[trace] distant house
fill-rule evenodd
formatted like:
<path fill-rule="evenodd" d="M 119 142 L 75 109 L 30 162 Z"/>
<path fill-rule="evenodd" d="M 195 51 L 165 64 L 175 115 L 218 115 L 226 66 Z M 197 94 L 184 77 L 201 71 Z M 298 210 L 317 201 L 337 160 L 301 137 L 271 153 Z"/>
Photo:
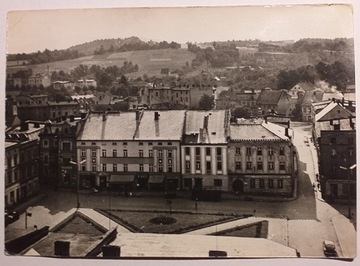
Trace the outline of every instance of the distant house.
<path fill-rule="evenodd" d="M 298 103 L 301 107 L 301 115 L 302 121 L 312 121 L 311 106 L 312 102 L 313 103 L 321 102 L 323 97 L 324 92 L 323 91 L 319 89 L 314 89 L 316 90 L 306 91 L 305 94 L 301 97 L 299 97 L 298 102 Z"/>
<path fill-rule="evenodd" d="M 261 110 L 261 112 L 263 115 L 271 113 L 276 113 L 280 115 L 288 115 L 288 109 L 291 97 L 287 92 L 286 90 L 272 90 L 269 88 L 264 88 L 260 93 L 257 100 L 257 104 Z"/>
<path fill-rule="evenodd" d="M 73 82 L 67 81 L 56 81 L 52 83 L 54 89 L 59 90 L 63 88 L 69 89 L 70 90 L 74 90 L 75 84 Z"/>
<path fill-rule="evenodd" d="M 291 96 L 293 98 L 298 98 L 299 94 L 299 92 L 304 92 L 304 93 L 308 91 L 312 91 L 316 89 L 315 85 L 311 83 L 307 82 L 300 82 L 302 83 L 298 83 L 289 90 L 288 92 Z"/>
<path fill-rule="evenodd" d="M 28 84 L 34 86 L 38 86 L 42 85 L 43 87 L 47 87 L 51 85 L 51 83 L 50 76 L 47 74 L 39 74 L 38 72 L 38 74 L 30 76 L 28 79 Z"/>
<path fill-rule="evenodd" d="M 97 81 L 93 79 L 82 79 L 78 80 L 75 84 L 75 86 L 82 88 L 87 88 L 91 86 L 96 87 L 97 87 Z"/>

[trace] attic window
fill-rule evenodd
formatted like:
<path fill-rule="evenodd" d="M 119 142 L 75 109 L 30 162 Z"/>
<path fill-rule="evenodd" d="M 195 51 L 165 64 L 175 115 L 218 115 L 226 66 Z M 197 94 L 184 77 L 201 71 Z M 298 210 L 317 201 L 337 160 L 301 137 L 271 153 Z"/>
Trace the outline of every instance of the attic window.
<path fill-rule="evenodd" d="M 210 134 L 215 135 L 216 135 L 216 132 L 213 132 Z"/>

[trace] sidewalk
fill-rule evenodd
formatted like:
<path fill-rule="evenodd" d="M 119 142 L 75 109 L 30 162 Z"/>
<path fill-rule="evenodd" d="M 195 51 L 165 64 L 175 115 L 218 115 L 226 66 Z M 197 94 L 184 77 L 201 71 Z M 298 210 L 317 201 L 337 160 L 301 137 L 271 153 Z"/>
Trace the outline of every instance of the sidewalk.
<path fill-rule="evenodd" d="M 332 218 L 332 222 L 334 226 L 338 239 L 341 249 L 343 257 L 348 258 L 354 258 L 356 257 L 357 247 L 357 241 L 356 237 L 357 235 L 355 229 L 353 225 L 347 218 L 340 214 L 338 214 Z"/>

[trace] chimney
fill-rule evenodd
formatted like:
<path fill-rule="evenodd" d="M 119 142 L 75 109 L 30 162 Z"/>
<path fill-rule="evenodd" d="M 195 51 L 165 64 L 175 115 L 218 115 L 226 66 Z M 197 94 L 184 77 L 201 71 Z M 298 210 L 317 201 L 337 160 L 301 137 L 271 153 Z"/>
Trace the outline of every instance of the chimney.
<path fill-rule="evenodd" d="M 332 98 L 332 100 L 335 104 L 336 101 L 335 98 Z"/>
<path fill-rule="evenodd" d="M 157 121 L 159 120 L 160 114 L 158 112 L 154 112 L 154 120 Z"/>
<path fill-rule="evenodd" d="M 267 120 L 267 116 L 264 116 L 265 121 L 266 125 L 268 121 Z"/>
<path fill-rule="evenodd" d="M 68 241 L 55 241 L 54 244 L 54 254 L 55 256 L 64 257 L 69 257 L 70 255 L 70 242 Z"/>
<path fill-rule="evenodd" d="M 140 115 L 140 111 L 137 111 L 135 112 L 136 116 L 136 121 L 139 121 Z"/>
<path fill-rule="evenodd" d="M 20 125 L 20 129 L 21 131 L 25 131 L 29 130 L 29 126 L 27 122 L 22 122 Z"/>
<path fill-rule="evenodd" d="M 103 246 L 102 249 L 103 257 L 106 258 L 119 258 L 121 253 L 120 246 L 110 245 L 106 245 L 108 246 Z"/>
<path fill-rule="evenodd" d="M 70 122 L 74 122 L 75 118 L 74 115 L 70 115 Z"/>
<path fill-rule="evenodd" d="M 290 128 L 290 118 L 287 123 L 287 127 Z"/>
<path fill-rule="evenodd" d="M 348 107 L 352 107 L 353 103 L 353 102 L 349 100 L 348 103 Z"/>
<path fill-rule="evenodd" d="M 342 102 L 341 100 L 342 106 L 344 106 L 345 100 L 343 96 L 342 98 Z"/>
<path fill-rule="evenodd" d="M 40 127 L 39 123 L 35 122 L 34 124 L 34 128 L 39 128 Z"/>
<path fill-rule="evenodd" d="M 81 119 L 85 119 L 86 117 L 86 113 L 81 113 Z"/>
<path fill-rule="evenodd" d="M 207 114 L 205 117 L 204 115 L 203 128 L 207 130 L 208 128 L 208 121 L 209 117 Z"/>
<path fill-rule="evenodd" d="M 106 121 L 107 112 L 103 112 L 102 117 L 102 121 Z"/>
<path fill-rule="evenodd" d="M 354 130 L 355 129 L 355 125 L 353 121 L 352 122 L 352 117 L 350 117 L 349 120 L 350 127 Z"/>
<path fill-rule="evenodd" d="M 287 128 L 289 127 L 285 128 L 285 136 L 289 137 L 290 139 L 289 132 L 289 128 Z"/>

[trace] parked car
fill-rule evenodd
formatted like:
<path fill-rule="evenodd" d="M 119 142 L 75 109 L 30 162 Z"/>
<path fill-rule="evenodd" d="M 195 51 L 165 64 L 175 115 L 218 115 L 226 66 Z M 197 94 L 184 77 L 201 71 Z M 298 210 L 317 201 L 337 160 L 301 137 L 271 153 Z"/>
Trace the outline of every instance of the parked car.
<path fill-rule="evenodd" d="M 5 226 L 6 226 L 18 220 L 20 215 L 19 214 L 19 213 L 15 211 L 11 211 L 5 210 Z"/>
<path fill-rule="evenodd" d="M 334 242 L 328 240 L 324 240 L 326 241 L 323 241 L 323 250 L 326 257 L 336 257 L 338 256 Z"/>

